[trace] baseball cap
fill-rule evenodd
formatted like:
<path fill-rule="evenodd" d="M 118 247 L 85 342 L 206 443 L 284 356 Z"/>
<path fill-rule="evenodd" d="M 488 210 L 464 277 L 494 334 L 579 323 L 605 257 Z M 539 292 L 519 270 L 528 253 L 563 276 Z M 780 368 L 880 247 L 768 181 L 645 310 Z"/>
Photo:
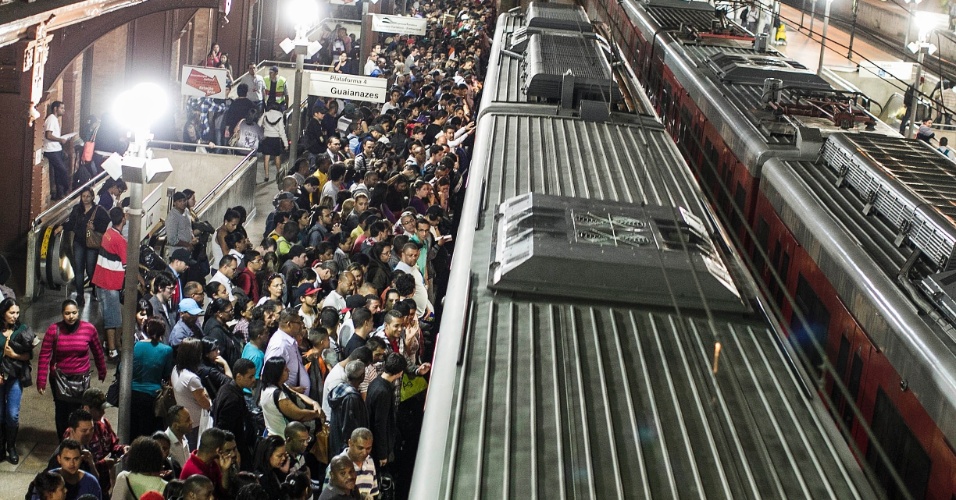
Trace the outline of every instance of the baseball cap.
<path fill-rule="evenodd" d="M 313 113 L 326 113 L 327 111 L 327 107 L 323 101 L 321 100 L 317 100 L 314 105 L 312 109 Z"/>
<path fill-rule="evenodd" d="M 308 287 L 303 293 L 304 296 L 313 295 L 318 293 L 322 290 L 321 289 L 312 287 Z"/>
<path fill-rule="evenodd" d="M 179 306 L 179 311 L 194 315 L 199 315 L 203 313 L 203 311 L 195 300 L 191 298 L 187 298 L 180 301 Z"/>
<path fill-rule="evenodd" d="M 192 259 L 189 251 L 182 248 L 180 248 L 173 251 L 170 255 L 169 261 L 177 260 L 185 262 L 187 265 L 191 266 L 196 264 L 196 261 Z"/>
<path fill-rule="evenodd" d="M 275 65 L 270 67 L 270 72 L 274 72 L 278 73 L 279 69 L 278 66 Z"/>

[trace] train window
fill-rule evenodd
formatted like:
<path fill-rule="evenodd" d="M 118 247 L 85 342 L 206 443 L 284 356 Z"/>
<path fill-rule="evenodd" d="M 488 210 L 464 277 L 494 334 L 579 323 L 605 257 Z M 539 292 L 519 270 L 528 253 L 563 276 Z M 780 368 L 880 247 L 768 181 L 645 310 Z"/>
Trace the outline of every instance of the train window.
<path fill-rule="evenodd" d="M 785 292 L 787 288 L 787 282 L 790 259 L 789 255 L 784 251 L 782 254 L 780 262 L 777 267 L 781 283 L 781 287 L 775 296 L 775 298 L 778 304 L 782 304 Z"/>
<path fill-rule="evenodd" d="M 795 299 L 795 306 L 803 315 L 806 322 L 801 321 L 798 315 L 794 314 L 791 320 L 791 343 L 803 353 L 809 365 L 809 369 L 819 376 L 822 359 L 821 349 L 826 346 L 826 337 L 830 320 L 830 314 L 823 303 L 816 294 L 805 277 L 800 274 Z M 814 342 L 819 345 L 819 350 Z"/>
<path fill-rule="evenodd" d="M 848 390 L 853 399 L 854 405 L 857 400 L 862 373 L 863 365 L 863 360 L 858 351 L 854 356 L 853 362 L 849 379 Z M 852 407 L 850 405 L 846 405 L 843 416 L 844 422 L 848 428 L 852 425 L 853 417 Z"/>
<path fill-rule="evenodd" d="M 839 378 L 840 382 L 844 381 L 849 354 L 850 343 L 845 333 L 841 338 L 840 346 L 836 366 L 836 374 Z M 833 406 L 831 411 L 835 414 L 843 413 L 845 416 L 845 410 L 847 406 L 843 394 L 838 387 L 837 381 L 834 381 L 830 396 Z"/>
<path fill-rule="evenodd" d="M 929 457 L 882 388 L 879 388 L 873 415 L 872 430 L 901 478 L 912 498 L 924 498 L 929 478 L 929 474 L 932 464 Z M 873 446 L 867 449 L 866 455 L 876 477 L 880 478 L 886 490 L 887 498 L 893 499 L 904 498 L 903 494 L 892 480 L 887 468 L 883 461 L 879 459 Z"/>
<path fill-rule="evenodd" d="M 756 231 L 756 240 L 751 255 L 753 264 L 756 271 L 760 275 L 763 271 L 765 261 L 763 251 L 766 251 L 768 246 L 769 232 L 769 226 L 765 218 L 761 217 L 758 221 Z"/>

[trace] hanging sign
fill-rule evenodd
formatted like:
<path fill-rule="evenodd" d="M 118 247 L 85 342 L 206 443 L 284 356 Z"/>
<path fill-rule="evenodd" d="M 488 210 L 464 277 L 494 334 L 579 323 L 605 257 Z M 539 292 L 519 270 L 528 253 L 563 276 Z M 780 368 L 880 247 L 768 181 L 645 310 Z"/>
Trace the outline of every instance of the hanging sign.
<path fill-rule="evenodd" d="M 384 78 L 369 77 L 335 73 L 314 71 L 310 73 L 310 84 L 309 91 L 310 95 L 325 97 L 333 97 L 339 99 L 364 101 L 382 103 L 386 102 L 388 80 Z"/>
<path fill-rule="evenodd" d="M 376 14 L 372 14 L 372 30 L 379 33 L 386 33 L 415 35 L 422 36 L 426 34 L 427 24 L 427 20 L 422 18 L 388 15 Z"/>

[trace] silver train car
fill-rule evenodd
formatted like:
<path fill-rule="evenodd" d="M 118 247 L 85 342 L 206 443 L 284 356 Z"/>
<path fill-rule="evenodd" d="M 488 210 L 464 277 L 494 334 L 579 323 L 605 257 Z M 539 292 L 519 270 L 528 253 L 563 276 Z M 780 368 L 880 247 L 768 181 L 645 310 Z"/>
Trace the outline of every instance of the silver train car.
<path fill-rule="evenodd" d="M 623 59 L 632 66 L 668 129 L 716 207 L 738 238 L 738 248 L 749 254 L 751 265 L 780 310 L 805 363 L 821 379 L 822 393 L 830 395 L 832 416 L 846 425 L 860 451 L 857 458 L 875 466 L 890 497 L 951 498 L 956 492 L 956 419 L 956 358 L 954 354 L 954 301 L 948 274 L 953 270 L 951 241 L 956 241 L 956 215 L 949 209 L 956 183 L 955 166 L 925 144 L 905 140 L 866 111 L 866 97 L 837 90 L 798 63 L 784 57 L 705 3 L 667 0 L 607 2 L 588 1 L 590 17 L 606 22 L 608 37 L 626 47 Z M 869 426 L 898 475 L 899 482 L 893 480 L 864 427 Z M 838 188 L 819 180 L 828 175 Z M 836 388 L 840 381 L 850 396 Z"/>
<path fill-rule="evenodd" d="M 524 84 L 523 61 L 512 43 L 536 17 L 533 12 L 503 14 L 498 21 L 464 207 L 437 346 L 410 498 L 841 498 L 875 498 L 871 479 L 854 459 L 777 325 L 764 314 L 765 305 L 687 166 L 666 130 L 651 116 L 613 111 L 613 92 L 595 92 L 593 79 L 580 88 L 565 79 L 561 94 L 573 103 L 515 91 Z M 587 16 L 573 9 L 550 14 L 564 20 Z M 544 73 L 562 75 L 561 67 L 544 67 Z M 609 99 L 599 106 L 593 97 Z"/>

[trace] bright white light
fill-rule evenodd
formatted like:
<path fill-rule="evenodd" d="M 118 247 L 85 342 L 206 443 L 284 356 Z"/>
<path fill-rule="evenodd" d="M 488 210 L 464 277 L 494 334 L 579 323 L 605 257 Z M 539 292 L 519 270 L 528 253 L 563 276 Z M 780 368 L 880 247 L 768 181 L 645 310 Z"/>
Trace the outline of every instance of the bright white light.
<path fill-rule="evenodd" d="M 162 117 L 166 110 L 166 97 L 164 89 L 155 83 L 141 83 L 121 93 L 114 102 L 113 112 L 118 121 L 124 126 L 136 130 L 142 130 L 147 129 L 160 118 Z"/>
<path fill-rule="evenodd" d="M 288 9 L 287 13 L 290 19 L 296 27 L 297 31 L 302 27 L 309 28 L 314 22 L 318 15 L 318 3 L 314 0 L 290 0 L 288 3 Z"/>
<path fill-rule="evenodd" d="M 925 40 L 926 38 L 932 30 L 948 26 L 949 20 L 948 15 L 934 12 L 920 11 L 914 12 L 914 19 L 919 31 L 919 40 Z"/>

